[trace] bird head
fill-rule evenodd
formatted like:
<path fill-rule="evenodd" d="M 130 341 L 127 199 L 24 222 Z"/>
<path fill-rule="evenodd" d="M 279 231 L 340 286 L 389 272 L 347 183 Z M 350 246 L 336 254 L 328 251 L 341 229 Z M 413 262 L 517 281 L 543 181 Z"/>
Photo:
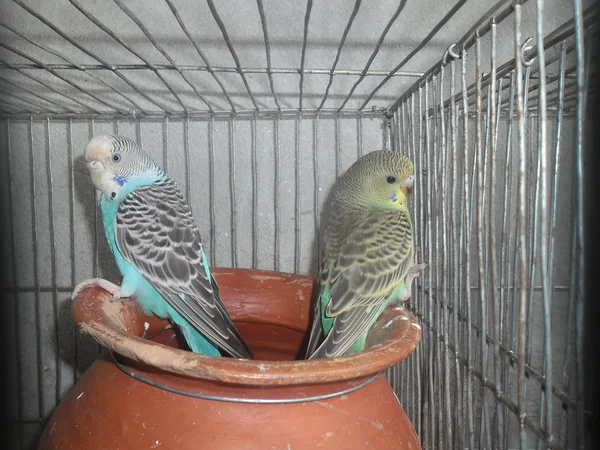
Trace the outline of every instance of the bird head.
<path fill-rule="evenodd" d="M 126 137 L 111 135 L 100 135 L 91 139 L 86 146 L 84 154 L 87 168 L 94 186 L 110 200 L 115 200 L 123 190 L 127 190 L 127 184 L 150 169 L 158 169 L 155 164 L 139 147 L 136 143 Z"/>
<path fill-rule="evenodd" d="M 415 178 L 413 164 L 407 157 L 395 151 L 382 150 L 369 153 L 357 160 L 342 177 L 341 188 L 350 192 L 352 197 L 363 206 L 383 208 L 395 208 L 401 206 L 406 206 L 408 195 L 412 189 Z"/>

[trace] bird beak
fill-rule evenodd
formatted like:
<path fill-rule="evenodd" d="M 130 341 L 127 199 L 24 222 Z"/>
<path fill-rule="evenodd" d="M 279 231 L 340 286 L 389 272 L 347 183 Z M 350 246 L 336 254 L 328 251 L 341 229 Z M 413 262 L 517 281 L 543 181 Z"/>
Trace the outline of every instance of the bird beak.
<path fill-rule="evenodd" d="M 401 185 L 400 190 L 406 195 L 408 195 L 412 190 L 414 182 L 415 177 L 412 173 L 409 177 L 407 177 Z"/>
<path fill-rule="evenodd" d="M 85 163 L 87 168 L 90 173 L 98 172 L 102 172 L 105 170 L 104 166 L 100 161 L 94 160 L 89 160 Z"/>
<path fill-rule="evenodd" d="M 101 187 L 105 178 L 105 168 L 103 164 L 99 161 L 95 160 L 89 160 L 86 162 L 86 166 L 89 172 L 91 180 L 94 185 L 97 189 L 101 189 Z"/>

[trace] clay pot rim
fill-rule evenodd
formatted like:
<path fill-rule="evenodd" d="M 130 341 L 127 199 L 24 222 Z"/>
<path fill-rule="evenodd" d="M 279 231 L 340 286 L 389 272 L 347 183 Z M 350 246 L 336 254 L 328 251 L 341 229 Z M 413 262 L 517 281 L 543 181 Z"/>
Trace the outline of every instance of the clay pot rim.
<path fill-rule="evenodd" d="M 408 310 L 399 307 L 387 308 L 389 321 L 390 315 L 397 319 L 392 339 L 363 351 L 352 355 L 308 361 L 304 360 L 287 361 L 245 360 L 204 355 L 170 347 L 135 335 L 124 328 L 121 315 L 136 310 L 143 314 L 129 299 L 111 302 L 109 294 L 98 288 L 90 288 L 82 291 L 73 302 L 74 318 L 82 333 L 91 335 L 93 339 L 110 350 L 131 360 L 161 369 L 160 370 L 193 378 L 236 384 L 260 386 L 312 384 L 320 384 L 364 378 L 380 372 L 404 359 L 416 348 L 421 336 L 421 328 L 416 319 Z M 229 269 L 256 273 L 271 274 L 278 273 L 283 276 L 294 275 L 289 273 L 241 269 Z"/>

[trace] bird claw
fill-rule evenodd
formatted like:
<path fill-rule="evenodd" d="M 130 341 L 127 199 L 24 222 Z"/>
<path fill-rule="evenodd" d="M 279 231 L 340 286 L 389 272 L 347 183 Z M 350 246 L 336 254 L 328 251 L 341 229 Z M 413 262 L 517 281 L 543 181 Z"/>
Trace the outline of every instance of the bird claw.
<path fill-rule="evenodd" d="M 421 264 L 417 264 L 413 266 L 409 269 L 407 274 L 405 278 L 405 283 L 408 287 L 411 284 L 414 279 L 419 277 L 422 271 L 427 267 L 427 263 L 423 263 Z"/>
<path fill-rule="evenodd" d="M 99 278 L 94 278 L 92 279 L 86 280 L 76 285 L 72 293 L 71 298 L 73 300 L 77 297 L 82 290 L 91 287 L 98 287 L 108 292 L 111 296 L 110 301 L 113 302 L 118 300 L 124 297 L 119 286 L 109 281 Z"/>
<path fill-rule="evenodd" d="M 411 267 L 408 271 L 405 277 L 405 285 L 404 290 L 398 298 L 398 301 L 403 302 L 408 300 L 412 295 L 411 289 L 412 287 L 412 283 L 414 279 L 419 277 L 421 273 L 428 265 L 424 263 L 422 264 L 416 264 Z"/>

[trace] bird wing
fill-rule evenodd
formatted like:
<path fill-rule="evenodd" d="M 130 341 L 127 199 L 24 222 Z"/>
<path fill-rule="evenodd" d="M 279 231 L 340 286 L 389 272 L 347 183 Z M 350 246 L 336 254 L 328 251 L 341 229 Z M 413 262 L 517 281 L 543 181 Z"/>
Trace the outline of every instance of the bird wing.
<path fill-rule="evenodd" d="M 392 290 L 403 280 L 412 264 L 413 257 L 412 228 L 409 214 L 406 209 L 374 210 L 353 227 L 341 247 L 330 274 L 329 281 L 330 300 L 327 306 L 326 315 L 335 319 L 331 330 L 323 342 L 315 352 L 315 356 L 323 357 L 339 356 L 348 350 L 356 340 L 366 329 L 378 313 L 381 306 L 388 298 Z"/>
<path fill-rule="evenodd" d="M 166 178 L 155 184 L 139 188 L 128 194 L 118 207 L 116 222 L 116 237 L 117 245 L 124 258 L 131 263 L 177 312 L 181 315 L 199 332 L 217 346 L 238 358 L 252 358 L 251 353 L 238 332 L 220 298 L 218 286 L 211 274 L 203 248 L 199 231 L 191 212 L 181 193 L 172 179 Z"/>

